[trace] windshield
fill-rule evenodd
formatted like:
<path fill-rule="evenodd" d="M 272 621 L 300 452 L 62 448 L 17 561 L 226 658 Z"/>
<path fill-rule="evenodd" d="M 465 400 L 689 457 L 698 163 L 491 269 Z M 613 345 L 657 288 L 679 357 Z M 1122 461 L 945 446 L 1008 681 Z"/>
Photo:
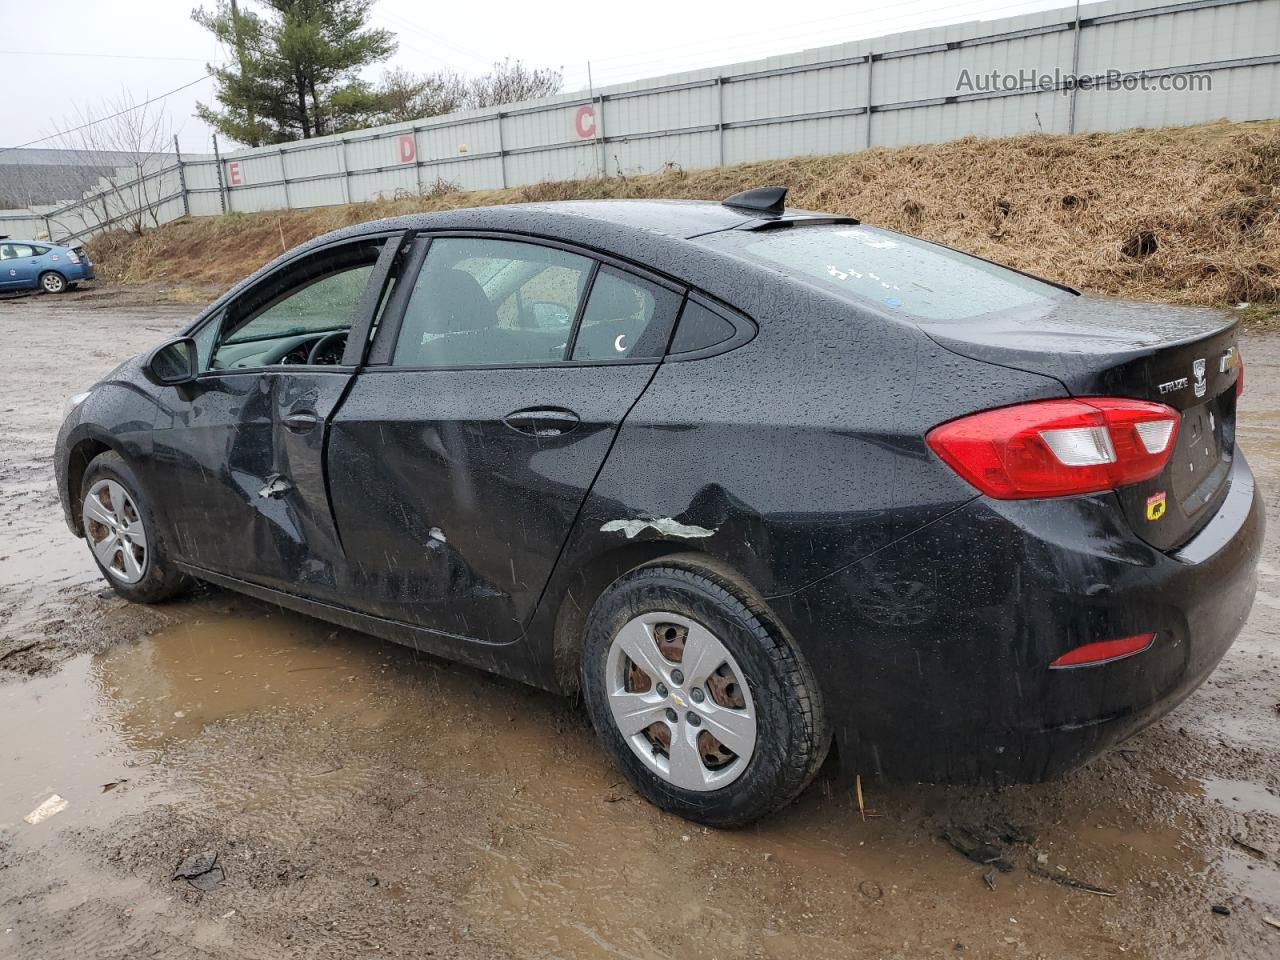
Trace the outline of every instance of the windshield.
<path fill-rule="evenodd" d="M 800 278 L 818 281 L 844 295 L 921 320 L 957 320 L 1024 306 L 1044 305 L 1069 294 L 1051 284 L 942 246 L 868 226 L 814 225 L 759 233 L 727 231 L 705 238 L 712 245 L 728 245 L 738 252 Z"/>

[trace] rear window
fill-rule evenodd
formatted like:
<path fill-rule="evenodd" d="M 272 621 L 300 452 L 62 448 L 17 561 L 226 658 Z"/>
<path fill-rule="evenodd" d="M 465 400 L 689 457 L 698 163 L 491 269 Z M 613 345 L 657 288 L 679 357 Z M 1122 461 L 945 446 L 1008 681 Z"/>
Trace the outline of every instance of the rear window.
<path fill-rule="evenodd" d="M 761 233 L 728 231 L 706 238 L 713 245 L 730 244 L 735 251 L 799 278 L 818 281 L 844 295 L 918 319 L 936 321 L 958 320 L 1015 308 L 1041 305 L 1070 294 L 1048 283 L 944 247 L 869 226 L 816 225 Z"/>

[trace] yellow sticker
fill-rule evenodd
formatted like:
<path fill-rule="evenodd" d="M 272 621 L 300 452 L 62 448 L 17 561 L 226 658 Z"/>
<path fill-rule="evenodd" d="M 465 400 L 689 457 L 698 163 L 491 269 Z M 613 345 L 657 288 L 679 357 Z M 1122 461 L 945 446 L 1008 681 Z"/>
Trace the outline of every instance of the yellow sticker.
<path fill-rule="evenodd" d="M 1166 494 L 1163 490 L 1149 497 L 1146 502 L 1146 517 L 1148 521 L 1154 521 L 1159 519 L 1165 514 L 1167 503 Z"/>

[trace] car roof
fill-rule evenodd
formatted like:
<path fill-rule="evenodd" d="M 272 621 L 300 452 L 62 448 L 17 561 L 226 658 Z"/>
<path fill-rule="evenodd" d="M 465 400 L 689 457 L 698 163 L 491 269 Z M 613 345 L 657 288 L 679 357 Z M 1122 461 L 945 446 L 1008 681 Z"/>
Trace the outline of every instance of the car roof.
<path fill-rule="evenodd" d="M 326 245 L 371 236 L 414 231 L 477 231 L 523 235 L 568 243 L 623 258 L 648 269 L 682 280 L 733 304 L 732 292 L 741 287 L 741 275 L 725 273 L 725 253 L 705 247 L 694 238 L 733 229 L 762 229 L 802 222 L 858 222 L 849 218 L 797 209 L 746 209 L 709 201 L 683 200 L 622 199 L 616 200 L 577 200 L 468 207 L 403 215 L 352 225 L 315 238 L 285 253 L 233 286 L 199 316 L 211 313 L 257 280 L 291 260 Z M 742 264 L 742 268 L 758 274 L 760 267 Z"/>
<path fill-rule="evenodd" d="M 780 213 L 749 212 L 712 201 L 640 199 L 611 199 L 521 203 L 471 207 L 396 216 L 337 231 L 317 240 L 328 240 L 346 236 L 394 230 L 450 229 L 467 223 L 479 229 L 498 229 L 524 226 L 532 232 L 554 235 L 570 235 L 580 230 L 590 233 L 595 228 L 619 228 L 607 232 L 638 231 L 683 240 L 725 230 L 810 219 L 833 219 L 831 214 L 789 208 Z"/>
<path fill-rule="evenodd" d="M 54 242 L 47 240 L 26 239 L 9 236 L 7 237 L 0 237 L 0 242 L 11 244 L 19 244 L 42 247 L 53 249 L 73 249 L 72 245 Z"/>

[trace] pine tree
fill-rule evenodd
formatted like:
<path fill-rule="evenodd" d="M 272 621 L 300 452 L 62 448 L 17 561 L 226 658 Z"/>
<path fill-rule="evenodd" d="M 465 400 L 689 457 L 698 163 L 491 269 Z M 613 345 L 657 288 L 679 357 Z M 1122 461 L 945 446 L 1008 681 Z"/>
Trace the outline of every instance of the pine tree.
<path fill-rule="evenodd" d="M 235 0 L 218 0 L 212 12 L 200 7 L 191 17 L 238 54 L 230 65 L 207 68 L 218 84 L 216 99 L 221 108 L 198 103 L 197 115 L 229 138 L 253 146 L 321 136 L 346 127 L 346 117 L 356 105 L 366 112 L 376 112 L 376 104 L 351 102 L 364 88 L 358 75 L 362 67 L 387 60 L 397 45 L 391 31 L 367 27 L 373 0 L 263 0 L 264 14 L 240 10 Z"/>

